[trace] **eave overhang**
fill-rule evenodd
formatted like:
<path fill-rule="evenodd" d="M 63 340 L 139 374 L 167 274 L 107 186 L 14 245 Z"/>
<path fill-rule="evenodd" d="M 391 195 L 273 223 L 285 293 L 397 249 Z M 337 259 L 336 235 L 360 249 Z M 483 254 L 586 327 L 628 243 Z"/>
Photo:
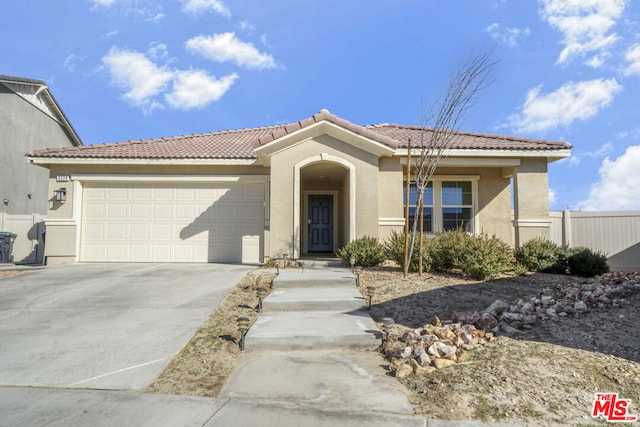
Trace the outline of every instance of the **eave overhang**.
<path fill-rule="evenodd" d="M 549 163 L 569 157 L 571 154 L 571 148 L 562 148 L 560 149 L 458 149 L 444 150 L 442 154 L 443 159 L 462 158 L 546 158 Z M 400 157 L 408 157 L 408 152 L 407 148 L 395 150 L 394 155 Z M 420 150 L 416 149 L 411 149 L 411 155 L 415 158 L 420 156 Z"/>

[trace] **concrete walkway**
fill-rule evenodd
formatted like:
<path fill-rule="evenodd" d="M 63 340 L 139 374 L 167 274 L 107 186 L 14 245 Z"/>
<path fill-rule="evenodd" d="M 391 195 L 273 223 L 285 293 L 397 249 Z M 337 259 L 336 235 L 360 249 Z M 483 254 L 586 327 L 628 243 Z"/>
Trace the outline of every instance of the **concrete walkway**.
<path fill-rule="evenodd" d="M 381 333 L 364 307 L 364 300 L 355 285 L 355 278 L 347 269 L 298 269 L 282 270 L 274 283 L 274 291 L 264 300 L 263 313 L 247 334 L 245 352 L 218 397 L 231 399 L 206 426 L 244 425 L 277 426 L 400 426 L 409 427 L 480 426 L 485 424 L 473 422 L 443 422 L 414 415 L 403 386 L 382 368 L 384 361 L 376 351 L 381 341 Z"/>

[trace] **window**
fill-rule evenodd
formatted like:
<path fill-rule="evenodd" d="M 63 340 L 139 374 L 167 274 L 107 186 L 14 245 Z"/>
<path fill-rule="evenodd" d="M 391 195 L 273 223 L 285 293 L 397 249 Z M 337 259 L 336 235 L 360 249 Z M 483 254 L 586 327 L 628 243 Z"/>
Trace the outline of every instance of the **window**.
<path fill-rule="evenodd" d="M 427 233 L 433 233 L 433 183 L 430 181 L 424 193 L 423 208 L 423 231 Z M 411 185 L 409 211 L 409 224 L 410 230 L 413 226 L 413 222 L 416 217 L 416 211 L 418 208 L 418 196 L 415 182 L 412 182 Z M 404 211 L 406 215 L 406 182 L 403 191 L 403 198 L 405 210 Z"/>
<path fill-rule="evenodd" d="M 434 231 L 443 231 L 461 229 L 470 232 L 475 232 L 474 217 L 474 194 L 477 190 L 476 177 L 436 177 L 432 179 L 425 191 L 424 198 L 424 222 L 423 231 L 427 233 L 434 233 Z M 409 203 L 410 227 L 412 227 L 417 207 L 418 197 L 415 184 L 412 182 Z M 405 212 L 406 214 L 406 186 L 403 190 Z"/>
<path fill-rule="evenodd" d="M 460 229 L 471 232 L 473 231 L 472 226 L 473 211 L 472 184 L 470 181 L 442 181 L 442 229 L 446 231 Z"/>

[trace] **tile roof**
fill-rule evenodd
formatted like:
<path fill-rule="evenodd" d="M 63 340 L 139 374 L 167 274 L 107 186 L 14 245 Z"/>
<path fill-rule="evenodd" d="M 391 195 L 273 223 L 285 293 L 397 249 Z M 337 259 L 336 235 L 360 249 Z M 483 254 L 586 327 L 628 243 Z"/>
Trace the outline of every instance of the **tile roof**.
<path fill-rule="evenodd" d="M 421 137 L 426 138 L 433 129 L 389 124 L 381 124 L 365 126 L 354 124 L 335 115 L 326 110 L 322 110 L 311 117 L 295 123 L 255 128 L 223 131 L 145 140 L 134 140 L 126 142 L 57 149 L 35 150 L 26 154 L 35 158 L 88 158 L 111 159 L 256 159 L 255 149 L 274 141 L 282 137 L 323 121 L 327 121 L 378 143 L 394 148 L 407 148 L 407 139 L 411 137 L 414 148 L 419 142 Z M 454 149 L 517 150 L 554 150 L 571 148 L 571 144 L 503 136 L 463 132 L 457 132 L 450 148 Z"/>

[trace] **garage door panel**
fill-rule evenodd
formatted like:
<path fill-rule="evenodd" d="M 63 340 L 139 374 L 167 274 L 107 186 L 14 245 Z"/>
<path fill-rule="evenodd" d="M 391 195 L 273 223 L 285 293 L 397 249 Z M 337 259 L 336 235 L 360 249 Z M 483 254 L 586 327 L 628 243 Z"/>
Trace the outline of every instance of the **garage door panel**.
<path fill-rule="evenodd" d="M 152 189 L 152 199 L 155 200 L 172 200 L 173 196 L 173 190 L 167 188 L 163 189 L 159 188 L 156 188 Z"/>
<path fill-rule="evenodd" d="M 111 200 L 125 200 L 129 198 L 129 190 L 125 188 L 109 188 L 107 191 L 107 198 Z"/>
<path fill-rule="evenodd" d="M 177 220 L 182 221 L 192 221 L 195 216 L 195 207 L 192 205 L 175 205 L 176 211 L 175 215 Z"/>
<path fill-rule="evenodd" d="M 131 204 L 130 207 L 130 216 L 133 218 L 139 218 L 141 219 L 150 217 L 150 206 L 147 204 Z M 138 200 L 140 199 L 135 199 Z"/>
<path fill-rule="evenodd" d="M 116 220 L 119 219 L 126 219 L 128 211 L 127 212 L 128 205 L 124 203 L 114 203 L 106 205 L 107 218 Z"/>
<path fill-rule="evenodd" d="M 106 226 L 105 235 L 111 238 L 120 239 L 126 239 L 128 235 L 128 228 L 127 224 L 123 223 L 111 223 Z"/>
<path fill-rule="evenodd" d="M 253 263 L 261 261 L 264 229 L 264 185 L 235 183 L 190 185 L 165 183 L 160 189 L 151 184 L 93 183 L 85 185 L 84 191 L 81 236 L 81 261 L 146 262 L 238 262 Z"/>

